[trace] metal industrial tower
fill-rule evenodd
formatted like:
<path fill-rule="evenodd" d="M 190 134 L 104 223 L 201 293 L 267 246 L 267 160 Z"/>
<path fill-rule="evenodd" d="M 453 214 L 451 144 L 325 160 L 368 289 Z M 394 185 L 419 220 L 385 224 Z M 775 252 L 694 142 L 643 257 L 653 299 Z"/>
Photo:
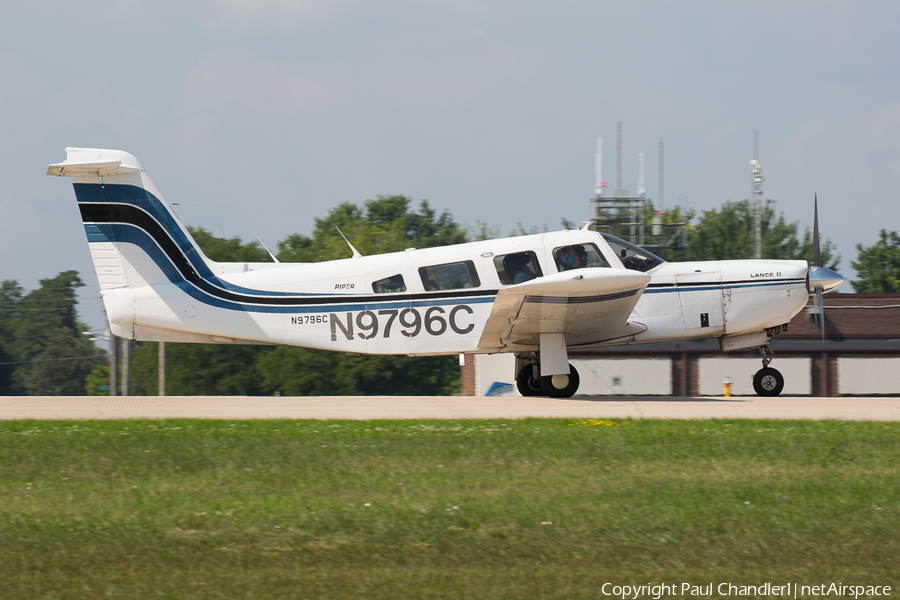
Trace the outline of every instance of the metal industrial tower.
<path fill-rule="evenodd" d="M 762 256 L 761 237 L 761 218 L 763 206 L 762 199 L 763 192 L 761 186 L 763 179 L 758 158 L 758 152 L 759 132 L 756 130 L 754 138 L 754 159 L 750 161 L 752 170 L 753 182 L 754 214 L 754 258 L 759 260 Z"/>
<path fill-rule="evenodd" d="M 622 125 L 620 121 L 617 125 L 617 187 L 612 194 L 606 193 L 608 184 L 603 182 L 602 169 L 602 138 L 597 138 L 596 173 L 595 195 L 591 200 L 595 206 L 593 222 L 595 230 L 609 233 L 651 250 L 667 249 L 682 249 L 686 247 L 687 237 L 687 223 L 676 223 L 662 224 L 661 219 L 661 209 L 648 219 L 647 211 L 652 202 L 646 195 L 644 155 L 639 153 L 639 175 L 637 196 L 630 196 L 628 190 L 622 188 L 621 148 L 622 144 Z M 663 145 L 660 141 L 659 152 L 660 194 L 662 194 L 662 167 Z"/>

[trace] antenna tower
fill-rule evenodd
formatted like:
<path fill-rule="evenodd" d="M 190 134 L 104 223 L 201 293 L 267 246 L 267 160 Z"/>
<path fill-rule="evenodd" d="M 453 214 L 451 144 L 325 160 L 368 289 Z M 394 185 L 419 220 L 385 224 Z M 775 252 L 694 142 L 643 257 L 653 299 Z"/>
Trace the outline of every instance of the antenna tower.
<path fill-rule="evenodd" d="M 617 193 L 622 190 L 622 123 L 618 121 L 617 126 Z"/>
<path fill-rule="evenodd" d="M 763 179 L 758 158 L 758 149 L 759 133 L 757 129 L 754 138 L 754 158 L 751 162 L 753 180 L 754 216 L 754 258 L 761 259 L 761 231 L 762 197 L 763 193 L 761 186 Z"/>
<path fill-rule="evenodd" d="M 663 141 L 659 141 L 658 173 L 659 201 L 659 210 L 662 211 L 664 207 L 664 184 L 663 186 L 664 179 L 663 174 L 664 176 L 664 155 L 663 150 L 664 148 Z"/>
<path fill-rule="evenodd" d="M 640 152 L 638 156 L 639 158 L 639 168 L 638 191 L 638 196 L 642 197 L 646 194 L 645 179 L 645 170 L 644 153 Z"/>
<path fill-rule="evenodd" d="M 596 184 L 595 189 L 595 197 L 600 198 L 603 194 L 604 189 L 609 184 L 603 183 L 602 160 L 602 137 L 597 137 L 597 147 L 595 169 L 595 180 Z"/>
<path fill-rule="evenodd" d="M 648 202 L 653 203 L 646 195 L 646 179 L 645 156 L 643 152 L 639 153 L 639 173 L 637 194 L 632 197 L 627 189 L 622 189 L 622 122 L 617 122 L 617 188 L 612 194 L 604 195 L 604 189 L 608 184 L 602 182 L 602 139 L 598 138 L 595 170 L 596 180 L 595 194 L 593 199 L 595 215 L 593 223 L 597 231 L 610 233 L 650 249 L 682 249 L 686 247 L 687 239 L 687 223 L 662 223 L 662 215 L 658 212 L 648 223 L 646 213 Z M 662 195 L 662 142 L 660 142 L 660 195 Z"/>

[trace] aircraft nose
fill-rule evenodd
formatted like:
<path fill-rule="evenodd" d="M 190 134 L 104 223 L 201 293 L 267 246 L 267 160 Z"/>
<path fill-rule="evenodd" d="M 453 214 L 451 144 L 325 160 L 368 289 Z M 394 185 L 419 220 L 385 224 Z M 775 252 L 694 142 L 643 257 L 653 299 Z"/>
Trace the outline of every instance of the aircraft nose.
<path fill-rule="evenodd" d="M 807 288 L 810 294 L 812 294 L 819 290 L 824 293 L 830 292 L 840 286 L 846 280 L 838 273 L 825 267 L 819 266 L 812 266 L 808 268 L 807 284 Z"/>

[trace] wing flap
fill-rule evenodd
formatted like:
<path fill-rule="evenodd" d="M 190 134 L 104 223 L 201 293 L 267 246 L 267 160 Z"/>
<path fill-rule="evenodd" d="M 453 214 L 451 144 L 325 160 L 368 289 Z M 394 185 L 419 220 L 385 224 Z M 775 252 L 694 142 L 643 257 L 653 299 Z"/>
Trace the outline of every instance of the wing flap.
<path fill-rule="evenodd" d="M 623 269 L 593 268 L 558 273 L 499 290 L 479 343 L 479 348 L 495 350 L 537 350 L 541 333 L 565 333 L 567 346 L 587 345 L 637 334 L 646 328 L 642 325 L 628 321 L 632 311 L 651 277 L 643 273 Z"/>

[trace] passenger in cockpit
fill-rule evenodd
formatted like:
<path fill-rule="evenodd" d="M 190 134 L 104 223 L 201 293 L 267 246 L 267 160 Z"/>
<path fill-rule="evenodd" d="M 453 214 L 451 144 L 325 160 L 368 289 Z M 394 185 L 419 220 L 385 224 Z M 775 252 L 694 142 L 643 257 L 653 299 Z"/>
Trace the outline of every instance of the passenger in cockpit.
<path fill-rule="evenodd" d="M 535 274 L 528 269 L 529 258 L 527 253 L 522 252 L 508 255 L 503 260 L 503 266 L 511 281 L 514 284 L 522 283 L 535 278 Z"/>

